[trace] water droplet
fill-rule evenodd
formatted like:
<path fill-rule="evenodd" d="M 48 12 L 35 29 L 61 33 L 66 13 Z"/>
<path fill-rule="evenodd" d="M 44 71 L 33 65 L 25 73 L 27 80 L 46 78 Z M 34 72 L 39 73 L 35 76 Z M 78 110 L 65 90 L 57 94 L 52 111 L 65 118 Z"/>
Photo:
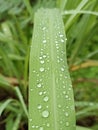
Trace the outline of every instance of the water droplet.
<path fill-rule="evenodd" d="M 62 39 L 61 38 L 61 42 L 64 43 L 64 40 Z"/>
<path fill-rule="evenodd" d="M 49 125 L 51 124 L 47 123 L 47 127 L 51 126 Z"/>
<path fill-rule="evenodd" d="M 39 95 L 42 95 L 44 93 L 40 92 L 39 91 Z"/>
<path fill-rule="evenodd" d="M 42 30 L 45 30 L 46 28 L 47 27 L 43 27 Z"/>
<path fill-rule="evenodd" d="M 43 86 L 39 83 L 40 84 L 37 84 L 38 89 L 39 88 Z"/>
<path fill-rule="evenodd" d="M 68 98 L 68 95 L 66 95 L 65 98 Z"/>
<path fill-rule="evenodd" d="M 67 38 L 64 39 L 67 40 Z"/>
<path fill-rule="evenodd" d="M 65 111 L 65 116 L 68 117 L 70 115 L 66 112 Z"/>
<path fill-rule="evenodd" d="M 46 102 L 50 99 L 47 97 L 48 96 L 44 97 L 44 101 Z"/>
<path fill-rule="evenodd" d="M 60 125 L 61 124 L 64 122 L 60 121 Z"/>
<path fill-rule="evenodd" d="M 41 60 L 40 63 L 43 64 L 44 64 L 44 60 Z"/>
<path fill-rule="evenodd" d="M 66 106 L 67 109 L 70 107 Z"/>
<path fill-rule="evenodd" d="M 64 71 L 64 68 L 61 68 L 61 71 Z"/>
<path fill-rule="evenodd" d="M 39 130 L 44 130 L 43 127 L 40 127 Z"/>
<path fill-rule="evenodd" d="M 34 124 L 33 126 L 32 124 L 32 128 L 35 128 Z"/>
<path fill-rule="evenodd" d="M 32 119 L 32 118 L 30 118 L 29 120 L 31 123 Z"/>
<path fill-rule="evenodd" d="M 43 107 L 39 104 L 37 108 L 40 109 Z"/>
<path fill-rule="evenodd" d="M 43 55 L 43 58 L 46 58 L 46 55 Z"/>
<path fill-rule="evenodd" d="M 37 129 L 39 126 L 36 126 Z"/>
<path fill-rule="evenodd" d="M 62 33 L 61 35 L 60 33 L 60 37 L 63 37 Z"/>
<path fill-rule="evenodd" d="M 43 39 L 43 43 L 46 43 L 48 41 L 44 40 Z"/>
<path fill-rule="evenodd" d="M 58 107 L 61 108 L 61 105 L 59 103 Z"/>
<path fill-rule="evenodd" d="M 65 88 L 65 86 L 62 87 Z"/>
<path fill-rule="evenodd" d="M 44 70 L 44 68 L 42 66 L 40 69 L 40 72 L 43 72 Z"/>
<path fill-rule="evenodd" d="M 66 94 L 66 91 L 63 91 L 63 94 Z"/>
<path fill-rule="evenodd" d="M 69 126 L 69 122 L 66 122 L 66 126 Z"/>
<path fill-rule="evenodd" d="M 30 90 L 31 91 L 33 91 L 32 87 Z"/>
<path fill-rule="evenodd" d="M 42 59 L 42 57 L 39 57 L 39 59 Z"/>
<path fill-rule="evenodd" d="M 49 112 L 46 110 L 42 112 L 42 117 L 48 118 L 47 117 L 49 116 Z"/>

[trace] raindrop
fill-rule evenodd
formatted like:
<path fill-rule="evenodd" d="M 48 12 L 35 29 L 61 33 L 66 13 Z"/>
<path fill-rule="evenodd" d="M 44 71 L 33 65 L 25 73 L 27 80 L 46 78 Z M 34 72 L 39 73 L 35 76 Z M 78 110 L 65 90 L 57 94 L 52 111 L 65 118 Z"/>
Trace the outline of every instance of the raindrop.
<path fill-rule="evenodd" d="M 61 40 L 62 44 L 64 41 L 62 38 Z"/>
<path fill-rule="evenodd" d="M 67 89 L 70 90 L 71 90 L 71 88 Z"/>
<path fill-rule="evenodd" d="M 39 91 L 39 95 L 42 95 L 44 93 L 40 92 Z"/>
<path fill-rule="evenodd" d="M 70 115 L 66 112 L 65 111 L 65 116 L 68 117 Z"/>
<path fill-rule="evenodd" d="M 65 98 L 68 98 L 68 95 L 66 95 Z"/>
<path fill-rule="evenodd" d="M 39 126 L 36 126 L 37 129 Z"/>
<path fill-rule="evenodd" d="M 44 130 L 43 127 L 40 127 L 39 130 Z"/>
<path fill-rule="evenodd" d="M 43 27 L 42 30 L 45 30 L 46 28 L 47 27 Z"/>
<path fill-rule="evenodd" d="M 69 126 L 69 122 L 66 122 L 66 126 Z"/>
<path fill-rule="evenodd" d="M 32 124 L 32 128 L 35 128 L 34 124 L 33 126 Z"/>
<path fill-rule="evenodd" d="M 39 88 L 43 86 L 41 84 L 37 84 L 38 89 Z"/>
<path fill-rule="evenodd" d="M 44 64 L 44 60 L 41 60 L 40 63 L 43 64 Z"/>
<path fill-rule="evenodd" d="M 63 91 L 63 94 L 66 94 L 66 91 Z"/>
<path fill-rule="evenodd" d="M 48 118 L 47 117 L 49 116 L 49 112 L 46 110 L 42 112 L 42 117 Z"/>
<path fill-rule="evenodd" d="M 44 101 L 46 102 L 50 99 L 47 97 L 48 96 L 44 97 Z"/>
<path fill-rule="evenodd" d="M 32 118 L 30 118 L 29 120 L 31 123 L 32 119 Z"/>
<path fill-rule="evenodd" d="M 42 57 L 39 57 L 39 59 L 42 59 Z"/>
<path fill-rule="evenodd" d="M 61 124 L 64 122 L 60 121 L 60 125 Z"/>
<path fill-rule="evenodd" d="M 40 69 L 40 72 L 43 72 L 44 70 L 44 68 L 42 66 Z"/>
<path fill-rule="evenodd" d="M 46 55 L 43 55 L 43 58 L 46 58 Z"/>
<path fill-rule="evenodd" d="M 30 89 L 30 91 L 33 91 L 33 89 Z"/>
<path fill-rule="evenodd" d="M 64 68 L 61 68 L 61 71 L 64 71 Z"/>
<path fill-rule="evenodd" d="M 37 108 L 40 109 L 43 107 L 39 104 Z"/>
<path fill-rule="evenodd" d="M 51 126 L 49 125 L 51 124 L 47 123 L 47 127 Z"/>
<path fill-rule="evenodd" d="M 67 37 L 65 40 L 67 41 Z"/>
<path fill-rule="evenodd" d="M 60 33 L 60 37 L 63 37 L 62 33 L 61 35 Z"/>
<path fill-rule="evenodd" d="M 58 107 L 61 108 L 61 105 L 59 103 Z"/>
<path fill-rule="evenodd" d="M 46 43 L 46 40 L 43 40 L 43 43 Z"/>

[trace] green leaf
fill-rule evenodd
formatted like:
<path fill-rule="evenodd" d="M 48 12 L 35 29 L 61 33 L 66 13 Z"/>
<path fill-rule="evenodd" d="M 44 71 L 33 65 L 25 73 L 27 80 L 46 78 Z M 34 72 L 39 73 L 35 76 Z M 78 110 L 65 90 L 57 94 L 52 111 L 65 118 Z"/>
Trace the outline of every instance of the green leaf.
<path fill-rule="evenodd" d="M 66 55 L 66 38 L 64 30 L 64 25 L 62 19 L 62 17 L 58 9 L 39 9 L 34 18 L 34 28 L 32 44 L 30 54 L 30 65 L 29 86 L 29 130 L 36 129 L 37 127 L 41 130 L 45 129 L 46 130 L 75 130 L 75 115 L 74 102 L 72 86 L 71 81 L 68 70 Z"/>
<path fill-rule="evenodd" d="M 11 101 L 14 101 L 11 99 L 6 100 L 4 103 L 1 104 L 0 109 L 0 117 L 2 113 L 6 108 Z"/>

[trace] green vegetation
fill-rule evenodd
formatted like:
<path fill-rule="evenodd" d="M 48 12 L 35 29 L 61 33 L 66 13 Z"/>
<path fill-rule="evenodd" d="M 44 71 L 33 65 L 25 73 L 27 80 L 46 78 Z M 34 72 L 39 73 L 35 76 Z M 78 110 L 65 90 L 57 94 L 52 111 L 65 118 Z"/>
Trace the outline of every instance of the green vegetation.
<path fill-rule="evenodd" d="M 67 45 L 66 49 L 67 53 L 67 58 L 71 77 L 73 86 L 76 109 L 76 117 L 77 125 L 85 127 L 77 127 L 77 130 L 85 130 L 87 127 L 93 130 L 97 130 L 98 128 L 98 86 L 98 55 L 98 0 L 74 0 L 76 1 L 68 0 L 36 0 L 32 1 L 26 0 L 0 0 L 0 130 L 27 130 L 28 124 L 28 96 L 29 64 L 29 58 L 30 50 L 33 28 L 36 23 L 34 21 L 34 15 L 37 10 L 42 7 L 47 8 L 60 8 L 63 19 L 67 39 L 66 43 Z"/>

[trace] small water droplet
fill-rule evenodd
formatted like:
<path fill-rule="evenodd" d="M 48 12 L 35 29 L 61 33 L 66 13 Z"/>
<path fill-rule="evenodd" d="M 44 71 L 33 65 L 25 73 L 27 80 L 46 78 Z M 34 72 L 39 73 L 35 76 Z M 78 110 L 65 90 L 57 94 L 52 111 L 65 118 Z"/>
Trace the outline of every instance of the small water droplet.
<path fill-rule="evenodd" d="M 32 124 L 32 128 L 35 128 L 34 124 L 33 126 Z"/>
<path fill-rule="evenodd" d="M 42 112 L 42 117 L 48 118 L 47 117 L 49 116 L 49 112 L 46 110 Z"/>
<path fill-rule="evenodd" d="M 47 123 L 47 127 L 51 126 L 49 125 L 51 124 Z"/>
<path fill-rule="evenodd" d="M 32 119 L 32 118 L 30 118 L 29 120 L 31 123 Z"/>
<path fill-rule="evenodd" d="M 35 126 L 37 128 L 40 126 Z"/>
<path fill-rule="evenodd" d="M 68 98 L 68 95 L 66 95 L 65 98 Z"/>
<path fill-rule="evenodd" d="M 39 130 L 44 130 L 43 127 L 40 127 Z"/>
<path fill-rule="evenodd" d="M 44 64 L 44 60 L 41 60 L 40 63 L 43 64 Z"/>
<path fill-rule="evenodd" d="M 61 68 L 61 71 L 64 71 L 64 68 Z"/>
<path fill-rule="evenodd" d="M 63 37 L 63 34 L 60 34 L 60 37 Z"/>
<path fill-rule="evenodd" d="M 37 108 L 40 109 L 43 107 L 39 104 Z"/>
<path fill-rule="evenodd" d="M 33 91 L 32 87 L 30 90 L 31 91 Z"/>
<path fill-rule="evenodd" d="M 45 30 L 46 28 L 47 27 L 43 27 L 42 30 Z"/>
<path fill-rule="evenodd" d="M 40 84 L 37 84 L 38 89 L 39 88 L 43 86 L 39 83 Z"/>
<path fill-rule="evenodd" d="M 61 38 L 61 42 L 64 43 L 64 40 L 62 39 Z"/>
<path fill-rule="evenodd" d="M 66 94 L 66 91 L 63 91 L 63 94 Z"/>
<path fill-rule="evenodd" d="M 46 55 L 43 55 L 43 58 L 46 58 Z"/>
<path fill-rule="evenodd" d="M 48 41 L 44 40 L 43 39 L 43 43 L 46 43 Z"/>
<path fill-rule="evenodd" d="M 70 115 L 66 112 L 65 111 L 65 116 L 68 117 Z"/>
<path fill-rule="evenodd" d="M 39 59 L 42 59 L 42 57 L 39 57 Z"/>
<path fill-rule="evenodd" d="M 39 91 L 39 95 L 42 95 L 44 93 L 40 92 Z"/>
<path fill-rule="evenodd" d="M 61 108 L 61 105 L 59 103 L 58 107 Z"/>
<path fill-rule="evenodd" d="M 64 39 L 67 41 L 67 38 Z"/>
<path fill-rule="evenodd" d="M 69 122 L 66 122 L 66 126 L 69 126 Z"/>
<path fill-rule="evenodd" d="M 47 97 L 48 96 L 44 97 L 44 101 L 46 102 L 50 99 Z"/>
<path fill-rule="evenodd" d="M 42 66 L 40 69 L 40 72 L 43 72 L 44 70 L 44 68 Z"/>

